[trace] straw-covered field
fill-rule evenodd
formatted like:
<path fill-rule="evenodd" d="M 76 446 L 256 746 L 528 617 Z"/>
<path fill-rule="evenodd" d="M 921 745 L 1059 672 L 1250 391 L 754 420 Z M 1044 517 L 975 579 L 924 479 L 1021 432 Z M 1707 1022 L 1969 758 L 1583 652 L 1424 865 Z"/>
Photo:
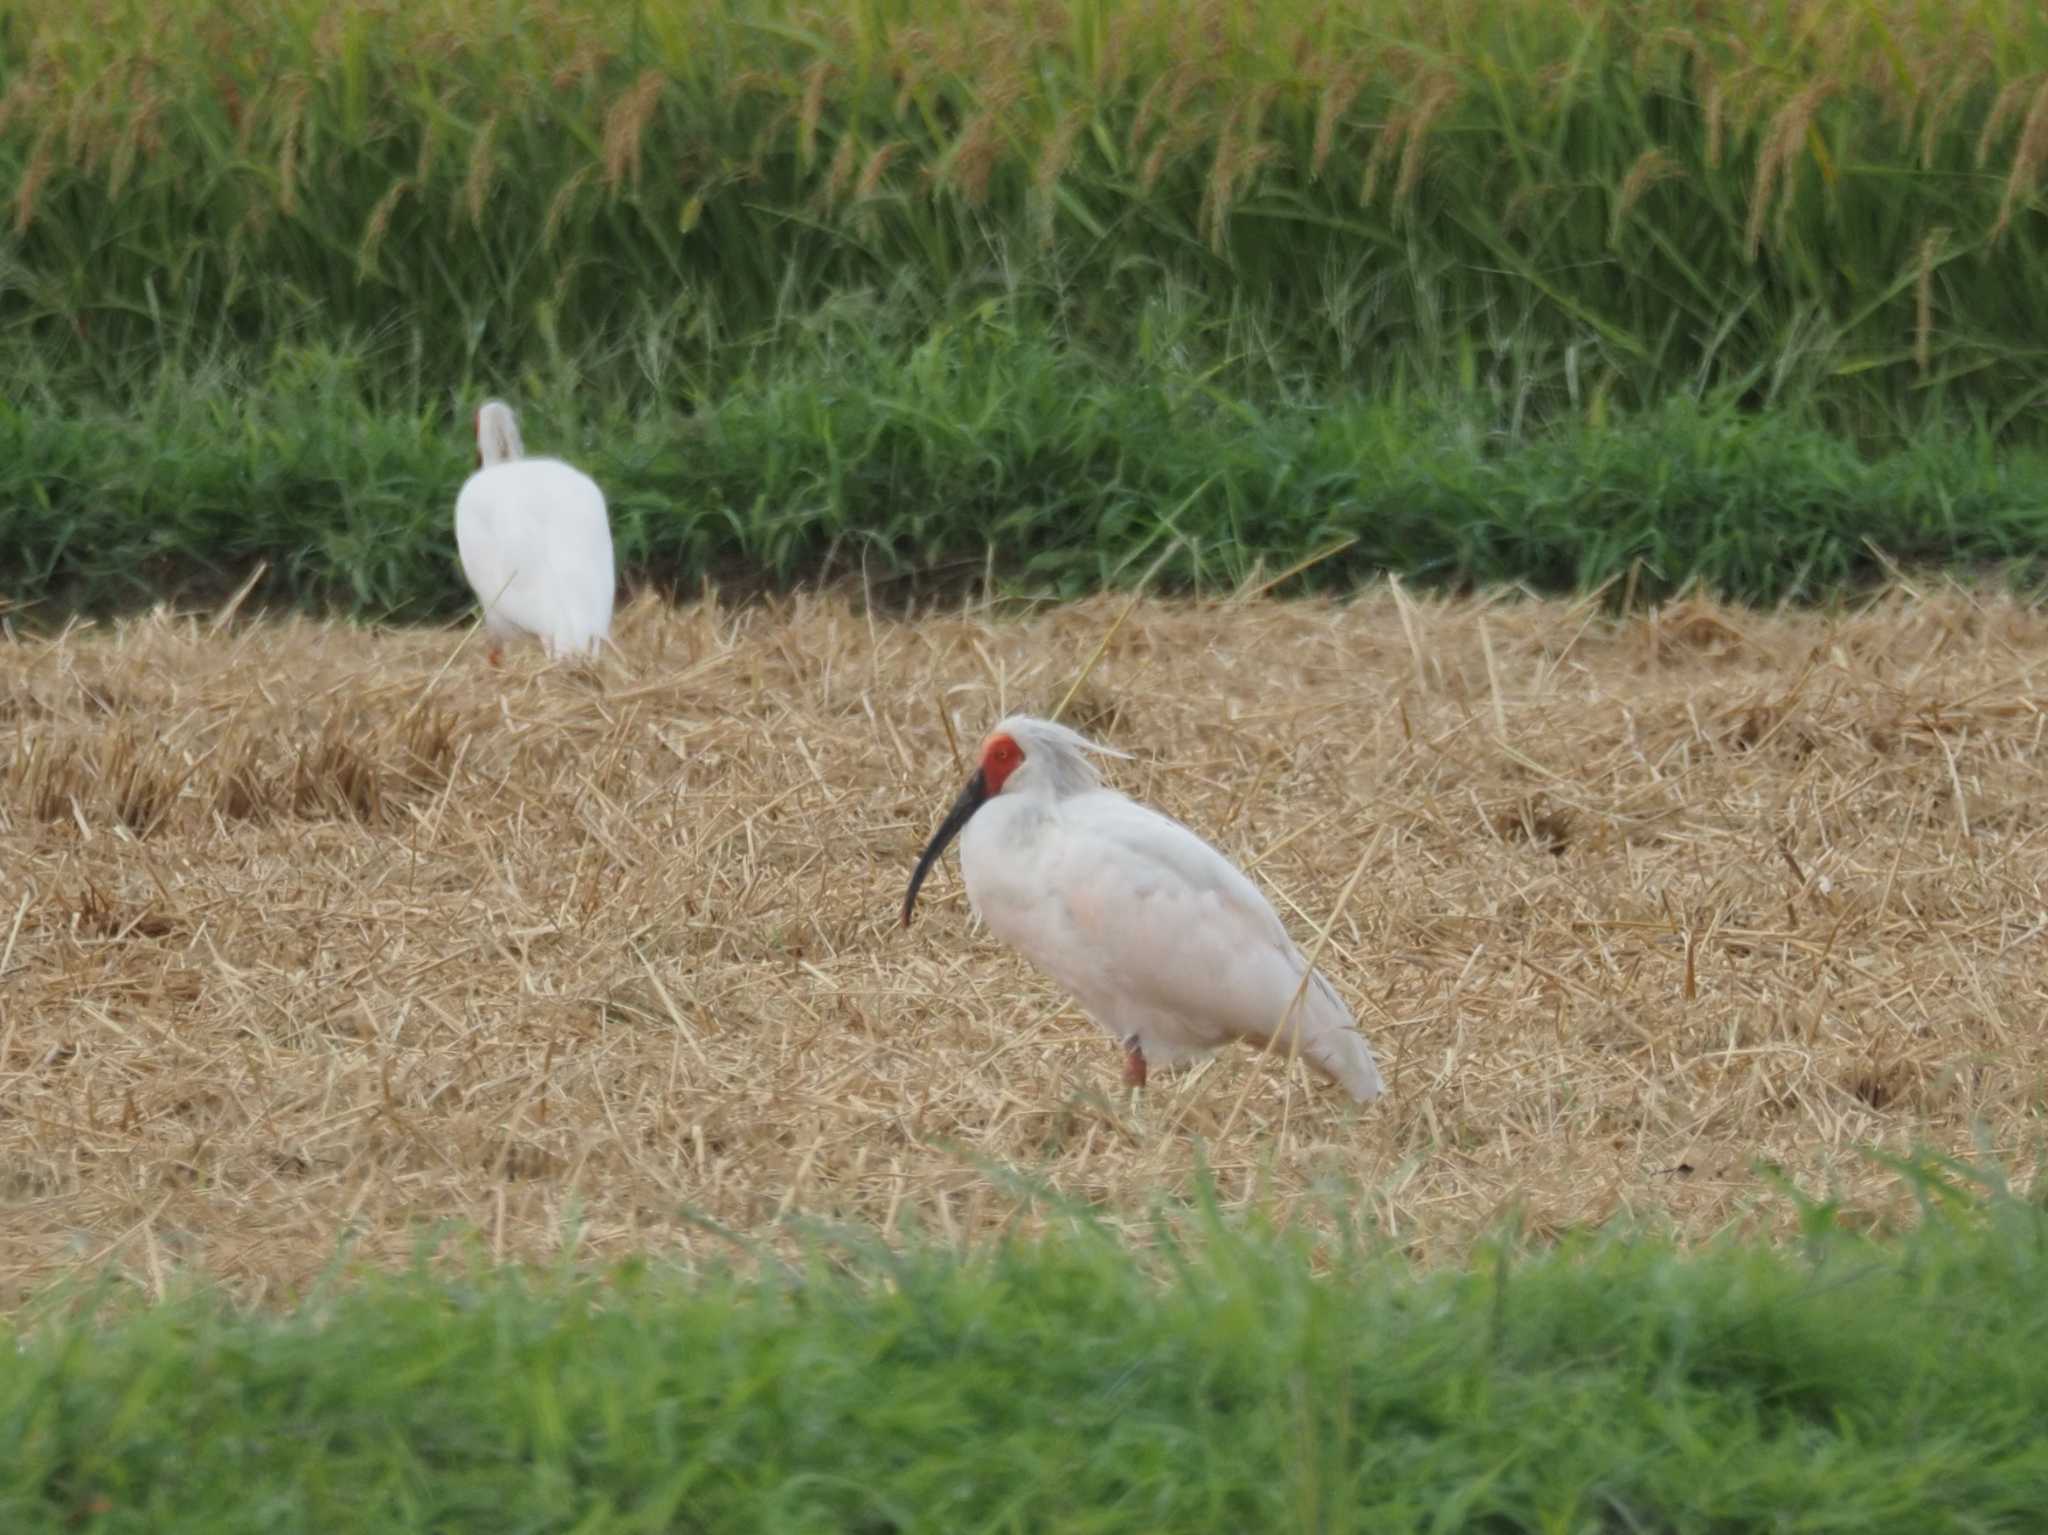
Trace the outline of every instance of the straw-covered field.
<path fill-rule="evenodd" d="M 1358 1012 L 1390 1075 L 1390 1098 L 1370 1110 L 1242 1049 L 1152 1092 L 1141 1130 L 1116 1101 L 1116 1050 L 1052 988 L 974 927 L 950 860 L 908 934 L 896 922 L 909 865 L 957 786 L 973 736 L 1006 709 L 1050 709 L 1122 611 L 1108 599 L 1031 614 L 948 611 L 905 622 L 832 596 L 750 606 L 633 604 L 612 657 L 589 669 L 489 668 L 461 632 L 159 616 L 0 647 L 0 858 L 10 875 L 0 929 L 0 1157 L 8 1204 L 0 1271 L 9 1299 L 102 1262 L 158 1294 L 183 1271 L 283 1300 L 347 1250 L 392 1265 L 450 1222 L 493 1257 L 681 1255 L 731 1254 L 727 1233 L 776 1238 L 800 1215 L 953 1239 L 1048 1220 L 1042 1186 L 1137 1234 L 1211 1165 L 1223 1200 L 1321 1224 L 1346 1205 L 1425 1262 L 1453 1258 L 1513 1206 L 1539 1237 L 1629 1215 L 1668 1220 L 1685 1239 L 1772 1223 L 1768 1164 L 1876 1224 L 1910 1217 L 1910 1201 L 1866 1148 L 1933 1147 L 2031 1165 L 2044 1078 L 2041 698 L 2048 618 L 2006 600 L 1896 592 L 1850 615 L 1768 615 L 1690 605 L 1616 619 L 1595 603 L 1429 601 L 1381 588 L 1351 603 L 1141 603 L 1115 631 L 1068 717 L 1133 755 L 1111 774 L 1251 865 Z"/>

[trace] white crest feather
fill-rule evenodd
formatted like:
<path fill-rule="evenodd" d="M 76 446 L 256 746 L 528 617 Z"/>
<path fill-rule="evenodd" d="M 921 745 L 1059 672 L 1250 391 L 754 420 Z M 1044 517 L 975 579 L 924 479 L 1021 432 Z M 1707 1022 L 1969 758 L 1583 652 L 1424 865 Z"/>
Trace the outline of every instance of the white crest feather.
<path fill-rule="evenodd" d="M 997 723 L 989 735 L 1007 734 L 1019 745 L 1026 763 L 1035 767 L 1058 795 L 1078 793 L 1101 786 L 1102 779 L 1090 755 L 1127 759 L 1130 754 L 1096 741 L 1065 725 L 1025 715 L 1012 715 Z"/>

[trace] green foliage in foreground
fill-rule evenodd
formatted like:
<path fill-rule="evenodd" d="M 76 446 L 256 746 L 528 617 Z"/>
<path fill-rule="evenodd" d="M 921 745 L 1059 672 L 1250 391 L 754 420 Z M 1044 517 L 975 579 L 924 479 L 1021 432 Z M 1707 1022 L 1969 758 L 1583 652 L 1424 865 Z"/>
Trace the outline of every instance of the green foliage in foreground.
<path fill-rule="evenodd" d="M 384 343 L 380 368 L 426 359 L 455 388 L 578 359 L 608 393 L 687 371 L 722 393 L 743 344 L 847 291 L 875 294 L 928 324 L 999 296 L 1096 348 L 1129 351 L 1146 301 L 1172 289 L 1233 312 L 1322 390 L 1447 389 L 1507 358 L 1546 415 L 1649 408 L 1677 390 L 1792 392 L 1865 437 L 1974 409 L 2001 438 L 2048 440 L 2048 201 L 2044 196 L 2048 8 L 2022 0 L 1461 0 L 850 0 L 429 1 L 340 7 L 320 0 L 13 0 L 0 17 L 0 328 L 82 381 L 126 375 L 137 356 L 251 359 L 308 333 Z"/>
<path fill-rule="evenodd" d="M 1585 589 L 1618 577 L 1646 596 L 1694 582 L 1752 604 L 1828 597 L 1883 576 L 1882 559 L 2032 578 L 2048 540 L 2048 457 L 1994 448 L 1988 433 L 1920 431 L 1894 450 L 1869 458 L 1789 412 L 1757 414 L 1681 399 L 1636 417 L 1516 430 L 1509 400 L 1491 414 L 1359 398 L 1292 396 L 1266 407 L 1220 394 L 1169 345 L 1119 367 L 991 323 L 969 322 L 898 349 L 838 333 L 686 417 L 610 409 L 563 388 L 521 405 L 529 450 L 577 460 L 606 488 L 626 577 L 692 590 L 704 576 L 748 586 L 860 575 L 888 599 L 993 575 L 1014 589 L 1065 594 L 1153 578 L 1167 587 L 1220 592 L 1342 546 L 1298 580 L 1331 589 L 1385 570 L 1437 585 Z M 395 619 L 449 616 L 469 605 L 453 555 L 452 503 L 471 462 L 467 405 L 421 389 L 381 412 L 361 404 L 349 359 L 318 349 L 291 353 L 261 378 L 165 374 L 139 411 L 73 410 L 47 392 L 0 410 L 0 594 L 45 604 L 38 621 L 138 604 L 178 591 L 199 600 L 227 592 L 260 560 L 271 568 L 260 598 Z"/>
<path fill-rule="evenodd" d="M 1926 1532 L 2036 1530 L 2048 1495 L 2048 1218 L 2002 1194 L 1971 1213 L 1942 1213 L 1893 1247 L 1842 1235 L 1820 1206 L 1798 1251 L 1729 1244 L 1686 1256 L 1659 1240 L 1607 1238 L 1422 1276 L 1365 1243 L 1323 1252 L 1319 1277 L 1299 1242 L 1210 1220 L 1142 1265 L 1112 1240 L 1085 1233 L 968 1256 L 842 1248 L 797 1271 L 693 1281 L 643 1267 L 592 1277 L 370 1280 L 281 1317 L 241 1317 L 200 1298 L 111 1319 L 46 1323 L 0 1356 L 0 1526 L 21 1535 L 45 1531 L 968 1531 L 1349 1530 Z"/>

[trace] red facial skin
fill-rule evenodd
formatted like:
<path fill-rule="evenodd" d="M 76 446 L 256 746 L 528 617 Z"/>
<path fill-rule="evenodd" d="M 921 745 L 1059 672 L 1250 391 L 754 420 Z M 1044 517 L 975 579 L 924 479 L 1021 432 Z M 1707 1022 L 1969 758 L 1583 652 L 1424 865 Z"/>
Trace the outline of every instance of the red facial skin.
<path fill-rule="evenodd" d="M 1006 780 L 1023 761 L 1023 754 L 1014 739 L 1007 734 L 997 734 L 989 740 L 984 749 L 981 766 L 986 792 L 992 796 L 1001 791 Z"/>

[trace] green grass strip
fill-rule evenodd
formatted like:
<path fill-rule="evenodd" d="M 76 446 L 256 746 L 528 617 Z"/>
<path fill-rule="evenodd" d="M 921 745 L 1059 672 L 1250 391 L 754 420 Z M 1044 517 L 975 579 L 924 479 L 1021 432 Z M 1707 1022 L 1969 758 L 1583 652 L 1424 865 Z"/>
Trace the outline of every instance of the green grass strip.
<path fill-rule="evenodd" d="M 41 1325 L 0 1356 L 0 1522 L 10 1531 L 677 1531 L 1345 1531 L 1976 1532 L 2037 1529 L 2048 1490 L 2048 1222 L 2037 1208 L 2000 1194 L 1973 1211 L 1942 1213 L 1891 1246 L 1840 1233 L 1826 1205 L 1807 1210 L 1808 1238 L 1792 1250 L 1729 1243 L 1687 1255 L 1656 1239 L 1602 1236 L 1515 1257 L 1505 1244 L 1464 1270 L 1416 1274 L 1375 1246 L 1307 1248 L 1268 1229 L 1204 1219 L 1144 1260 L 1096 1233 L 966 1255 L 826 1246 L 800 1269 L 694 1280 L 642 1265 L 603 1276 L 369 1279 L 281 1316 L 242 1316 L 207 1298 Z"/>
<path fill-rule="evenodd" d="M 606 489 L 627 575 L 692 591 L 705 576 L 745 587 L 863 576 L 886 598 L 965 584 L 991 568 L 1009 589 L 1066 595 L 1131 583 L 1153 568 L 1165 587 L 1218 593 L 1352 539 L 1288 588 L 1340 589 L 1382 571 L 1449 588 L 1517 583 L 1559 593 L 1622 577 L 1646 597 L 1690 584 L 1753 604 L 1829 599 L 1884 577 L 1884 561 L 2031 582 L 2048 543 L 2048 456 L 1994 447 L 1986 432 L 1923 428 L 1890 450 L 1864 455 L 1808 416 L 1679 399 L 1638 414 L 1515 430 L 1504 412 L 1281 391 L 1263 402 L 1226 396 L 1166 354 L 1115 366 L 1011 329 L 948 328 L 907 349 L 833 344 L 775 364 L 693 414 L 633 413 L 560 389 L 521 403 L 529 449 L 575 459 Z M 422 394 L 365 404 L 345 359 L 316 351 L 281 360 L 262 377 L 166 375 L 137 408 L 83 407 L 46 395 L 0 409 L 0 591 L 40 607 L 36 621 L 133 606 L 179 591 L 197 601 L 229 591 L 261 560 L 271 567 L 260 600 L 397 620 L 450 617 L 469 605 L 453 557 L 451 506 L 471 462 L 467 402 Z"/>

